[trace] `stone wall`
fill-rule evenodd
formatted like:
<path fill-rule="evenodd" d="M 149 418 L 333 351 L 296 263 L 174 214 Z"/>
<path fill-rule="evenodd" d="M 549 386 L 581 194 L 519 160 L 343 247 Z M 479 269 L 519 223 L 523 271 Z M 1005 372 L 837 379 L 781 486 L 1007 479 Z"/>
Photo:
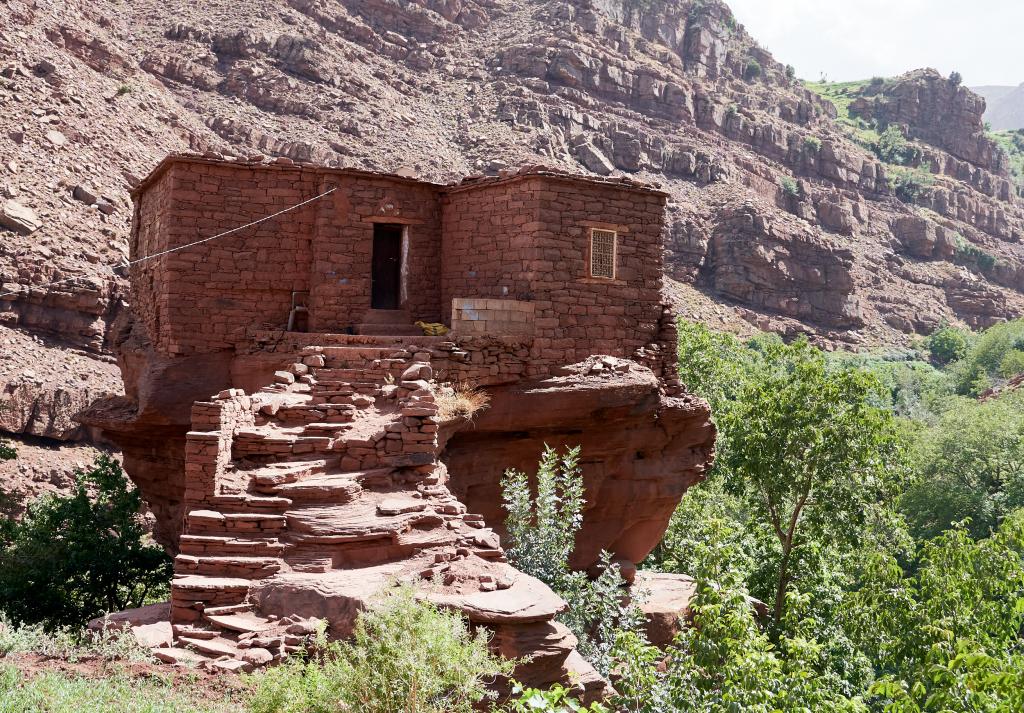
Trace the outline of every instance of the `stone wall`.
<path fill-rule="evenodd" d="M 556 175 L 526 175 L 479 185 L 467 184 L 449 191 L 443 210 L 445 237 L 442 249 L 442 298 L 446 304 L 454 298 L 470 296 L 531 301 L 535 310 L 535 336 L 531 352 L 531 374 L 547 373 L 552 365 L 574 363 L 594 354 L 628 357 L 657 339 L 663 264 L 661 236 L 665 198 L 661 192 L 610 183 L 573 181 Z M 587 265 L 591 227 L 618 230 L 616 280 L 590 279 Z"/>
<path fill-rule="evenodd" d="M 282 329 L 287 323 L 294 291 L 308 292 L 310 330 L 342 332 L 358 322 L 370 307 L 370 282 L 374 223 L 402 224 L 407 232 L 405 308 L 418 319 L 440 321 L 442 314 L 439 296 L 440 220 L 436 185 L 396 177 L 286 165 L 251 166 L 181 158 L 165 161 L 136 194 L 137 207 L 132 246 L 132 260 L 231 230 L 333 189 L 329 197 L 212 242 L 138 264 L 132 268 L 133 303 L 139 305 L 136 312 L 158 350 L 167 354 L 191 354 L 229 348 L 252 326 Z"/>

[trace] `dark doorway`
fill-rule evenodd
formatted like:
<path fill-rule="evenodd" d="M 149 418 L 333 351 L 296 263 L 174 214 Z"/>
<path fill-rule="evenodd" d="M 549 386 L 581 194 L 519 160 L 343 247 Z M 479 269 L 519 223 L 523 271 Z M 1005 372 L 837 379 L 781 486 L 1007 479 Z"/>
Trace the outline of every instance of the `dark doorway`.
<path fill-rule="evenodd" d="M 382 224 L 374 224 L 371 291 L 371 308 L 376 309 L 399 309 L 401 288 L 401 262 L 403 231 L 402 225 Z"/>

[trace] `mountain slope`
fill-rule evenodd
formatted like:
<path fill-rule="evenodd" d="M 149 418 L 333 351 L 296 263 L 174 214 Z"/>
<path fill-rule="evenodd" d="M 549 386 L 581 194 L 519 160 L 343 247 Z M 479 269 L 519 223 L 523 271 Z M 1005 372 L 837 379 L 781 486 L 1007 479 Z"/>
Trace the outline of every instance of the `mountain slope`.
<path fill-rule="evenodd" d="M 986 100 L 988 107 L 984 116 L 985 120 L 989 122 L 994 130 L 1005 131 L 1024 129 L 1024 83 L 1016 87 L 1002 86 L 988 86 L 971 88 Z"/>
<path fill-rule="evenodd" d="M 916 72 L 882 86 L 863 85 L 836 105 L 801 84 L 737 24 L 728 8 L 715 0 L 530 0 L 256 0 L 242 7 L 226 0 L 196 4 L 173 0 L 57 0 L 44 4 L 14 0 L 0 7 L 0 204 L 14 214 L 0 240 L 0 293 L 0 338 L 17 329 L 48 342 L 25 362 L 64 350 L 105 366 L 124 310 L 122 280 L 109 268 L 124 258 L 131 218 L 128 191 L 166 152 L 188 150 L 246 157 L 261 155 L 390 171 L 402 168 L 439 182 L 525 163 L 542 163 L 580 172 L 625 173 L 659 183 L 672 194 L 667 241 L 672 292 L 683 314 L 738 330 L 771 329 L 791 336 L 805 332 L 823 344 L 855 346 L 899 342 L 947 321 L 983 326 L 1024 312 L 1024 212 L 1003 153 L 983 135 L 980 98 L 931 72 Z M 918 152 L 908 166 L 887 165 L 869 148 L 889 123 L 901 125 Z M 6 390 L 29 364 L 7 361 L 0 376 Z M 3 421 L 8 430 L 35 432 L 21 421 Z"/>

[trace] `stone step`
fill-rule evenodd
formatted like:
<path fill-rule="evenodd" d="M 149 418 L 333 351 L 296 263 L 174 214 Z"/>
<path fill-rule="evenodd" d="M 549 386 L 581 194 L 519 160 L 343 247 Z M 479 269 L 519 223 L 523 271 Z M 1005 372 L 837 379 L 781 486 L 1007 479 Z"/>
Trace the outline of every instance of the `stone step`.
<path fill-rule="evenodd" d="M 304 431 L 304 436 L 321 436 L 336 437 L 351 429 L 351 423 L 331 422 L 308 423 Z"/>
<path fill-rule="evenodd" d="M 289 482 L 294 482 L 316 474 L 323 473 L 327 466 L 328 461 L 324 459 L 315 459 L 296 462 L 276 464 L 250 471 L 250 480 L 257 489 Z"/>
<path fill-rule="evenodd" d="M 271 535 L 275 536 L 285 529 L 285 519 L 282 515 L 262 513 L 225 513 L 209 510 L 193 510 L 188 513 L 187 520 L 187 534 L 194 534 L 221 535 L 228 534 Z"/>
<path fill-rule="evenodd" d="M 208 659 L 206 657 L 194 651 L 176 647 L 154 648 L 151 652 L 154 657 L 162 662 L 174 665 L 193 665 Z"/>
<path fill-rule="evenodd" d="M 214 615 L 218 616 L 244 612 L 253 612 L 253 605 L 249 604 L 240 604 L 238 605 L 234 605 L 219 607 L 208 607 L 204 610 L 204 614 Z"/>
<path fill-rule="evenodd" d="M 423 331 L 418 327 L 411 323 L 389 323 L 363 323 L 355 326 L 354 330 L 356 334 L 361 335 L 388 336 L 410 336 L 423 335 Z"/>
<path fill-rule="evenodd" d="M 185 636 L 190 638 L 207 639 L 215 638 L 221 633 L 217 630 L 202 626 L 198 626 L 190 624 L 173 624 L 172 631 L 176 637 Z"/>
<path fill-rule="evenodd" d="M 215 556 L 196 556 L 184 554 L 180 554 L 175 557 L 174 566 L 176 574 L 197 574 L 211 576 L 222 576 L 252 579 L 263 579 L 277 573 L 281 568 L 281 560 L 275 557 Z"/>
<path fill-rule="evenodd" d="M 180 553 L 195 556 L 280 556 L 284 549 L 284 545 L 274 538 L 255 538 L 251 539 L 234 537 L 194 535 L 182 535 L 179 541 Z"/>
<path fill-rule="evenodd" d="M 176 575 L 171 584 L 172 621 L 184 623 L 196 621 L 200 614 L 195 610 L 212 606 L 218 607 L 241 604 L 245 601 L 252 581 L 248 579 L 227 577 L 215 577 L 195 574 L 197 575 Z"/>
<path fill-rule="evenodd" d="M 239 633 L 259 633 L 275 626 L 275 623 L 250 612 L 224 614 L 220 615 L 211 614 L 207 611 L 202 614 L 205 620 L 223 629 Z"/>
<path fill-rule="evenodd" d="M 223 656 L 236 657 L 239 653 L 237 645 L 229 640 L 219 637 L 211 639 L 202 639 L 191 637 L 179 637 L 179 643 L 203 654 L 216 657 Z"/>
<path fill-rule="evenodd" d="M 287 512 L 290 539 L 297 543 L 322 544 L 338 544 L 380 539 L 393 541 L 402 533 L 413 527 L 437 526 L 443 524 L 444 518 L 432 511 L 427 501 L 409 498 L 408 508 L 397 507 L 398 501 L 395 495 L 385 498 L 360 498 L 343 507 L 326 504 L 320 504 L 297 507 Z M 382 510 L 379 506 L 382 502 L 396 505 Z M 417 509 L 412 510 L 414 501 Z"/>
<path fill-rule="evenodd" d="M 211 504 L 218 506 L 222 512 L 227 511 L 233 512 L 272 511 L 271 514 L 280 512 L 291 504 L 286 498 L 272 496 L 245 494 L 232 494 L 230 495 L 216 495 L 209 498 Z"/>
<path fill-rule="evenodd" d="M 342 504 L 354 501 L 363 490 L 362 479 L 368 473 L 372 475 L 375 471 L 358 471 L 354 472 L 315 476 L 296 483 L 287 484 L 277 487 L 276 492 L 285 495 L 294 502 L 316 502 Z M 391 474 L 390 470 L 376 471 L 380 473 Z"/>

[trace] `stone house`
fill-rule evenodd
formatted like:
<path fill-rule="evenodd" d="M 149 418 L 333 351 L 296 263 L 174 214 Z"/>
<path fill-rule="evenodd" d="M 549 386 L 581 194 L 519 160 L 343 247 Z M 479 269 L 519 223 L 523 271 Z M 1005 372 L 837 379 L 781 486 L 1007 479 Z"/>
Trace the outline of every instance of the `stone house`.
<path fill-rule="evenodd" d="M 571 564 L 585 570 L 608 550 L 628 580 L 659 541 L 684 491 L 702 478 L 713 458 L 715 431 L 706 402 L 685 393 L 677 377 L 674 316 L 661 298 L 664 192 L 626 180 L 581 178 L 536 168 L 444 186 L 397 176 L 277 162 L 244 163 L 171 155 L 136 189 L 131 248 L 131 314 L 117 340 L 126 395 L 95 404 L 81 417 L 121 447 L 125 466 L 155 515 L 157 538 L 176 555 L 169 608 L 170 636 L 153 654 L 164 660 L 238 671 L 279 660 L 298 647 L 315 619 L 328 620 L 330 636 L 347 637 L 359 610 L 398 580 L 493 632 L 492 648 L 522 662 L 514 676 L 528 685 L 574 683 L 588 699 L 600 696 L 606 683 L 574 649 L 576 638 L 554 618 L 566 605 L 542 583 L 510 566 L 502 546 L 501 476 L 507 468 L 532 470 L 545 446 L 581 448 L 587 506 Z M 692 588 L 684 576 L 644 579 L 652 641 L 670 641 Z M 475 415 L 444 408 L 446 393 L 465 383 L 485 390 L 489 408 Z M 428 337 L 414 322 L 444 322 L 452 333 Z"/>
<path fill-rule="evenodd" d="M 136 207 L 131 249 L 135 259 L 229 230 L 331 191 L 328 195 L 299 209 L 247 229 L 134 267 L 135 306 L 151 337 L 170 354 L 183 355 L 233 347 L 251 326 L 321 333 L 419 334 L 412 321 L 443 322 L 459 334 L 532 334 L 535 363 L 570 363 L 595 353 L 626 356 L 654 340 L 661 313 L 662 219 L 667 194 L 632 181 L 586 178 L 538 169 L 444 186 L 395 175 L 289 164 L 246 164 L 186 156 L 168 156 L 134 192 Z"/>

